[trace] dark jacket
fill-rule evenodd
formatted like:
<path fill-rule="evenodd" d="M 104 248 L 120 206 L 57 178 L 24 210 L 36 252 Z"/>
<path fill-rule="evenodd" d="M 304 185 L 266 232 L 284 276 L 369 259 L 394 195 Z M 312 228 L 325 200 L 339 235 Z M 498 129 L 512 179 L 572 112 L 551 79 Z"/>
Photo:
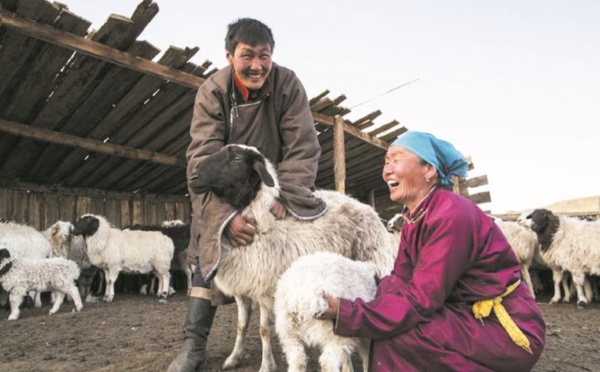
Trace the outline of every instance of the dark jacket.
<path fill-rule="evenodd" d="M 212 75 L 200 87 L 196 95 L 190 131 L 191 141 L 187 151 L 187 173 L 188 179 L 199 162 L 230 142 L 254 146 L 276 165 L 281 189 L 281 201 L 287 208 L 289 213 L 301 219 L 313 219 L 325 213 L 326 207 L 323 201 L 312 196 L 321 150 L 305 90 L 293 71 L 274 63 L 269 77 L 271 88 L 270 93 L 258 101 L 244 103 L 239 97 L 232 99 L 234 93 L 233 70 L 230 65 Z M 200 271 L 207 282 L 215 275 L 221 252 L 219 239 L 227 223 L 238 212 L 211 193 L 197 195 L 190 191 L 193 213 L 188 261 L 194 263 L 200 258 Z"/>

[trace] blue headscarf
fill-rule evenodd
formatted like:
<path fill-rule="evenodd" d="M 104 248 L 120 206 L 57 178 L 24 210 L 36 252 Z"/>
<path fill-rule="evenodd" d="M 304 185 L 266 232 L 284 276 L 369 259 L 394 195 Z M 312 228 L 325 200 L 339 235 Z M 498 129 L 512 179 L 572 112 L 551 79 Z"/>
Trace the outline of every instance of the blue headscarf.
<path fill-rule="evenodd" d="M 396 139 L 390 146 L 400 146 L 409 150 L 422 159 L 435 167 L 438 171 L 442 185 L 447 186 L 453 186 L 452 176 L 459 177 L 466 177 L 468 170 L 468 163 L 460 152 L 458 152 L 452 144 L 446 141 L 437 138 L 431 134 L 417 131 L 407 131 Z"/>

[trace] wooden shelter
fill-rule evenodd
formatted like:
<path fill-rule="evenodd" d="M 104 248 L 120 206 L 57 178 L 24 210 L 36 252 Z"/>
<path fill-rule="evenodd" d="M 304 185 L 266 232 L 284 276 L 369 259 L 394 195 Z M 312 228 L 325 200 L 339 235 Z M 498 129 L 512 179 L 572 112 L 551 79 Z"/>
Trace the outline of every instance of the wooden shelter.
<path fill-rule="evenodd" d="M 90 31 L 90 22 L 70 12 L 66 5 L 39 0 L 0 0 L 0 217 L 44 229 L 59 219 L 73 221 L 83 213 L 104 214 L 114 225 L 153 224 L 176 218 L 189 222 L 190 208 L 185 175 L 185 151 L 189 142 L 189 128 L 195 91 L 215 69 L 209 60 L 200 65 L 189 62 L 199 49 L 170 47 L 154 62 L 160 51 L 148 42 L 136 39 L 158 12 L 158 5 L 150 0 L 142 0 L 129 18 L 112 14 L 97 31 Z M 373 205 L 384 220 L 399 211 L 399 206 L 390 202 L 387 186 L 381 179 L 382 161 L 389 142 L 407 130 L 396 121 L 377 125 L 373 121 L 382 113 L 377 111 L 352 122 L 343 118 L 351 111 L 340 105 L 346 97 L 329 98 L 327 91 L 309 100 L 322 149 L 316 185 L 320 188 L 337 189 Z M 467 189 L 488 183 L 486 176 L 471 180 L 462 180 L 456 190 L 480 203 L 490 201 L 489 192 L 470 195 Z"/>

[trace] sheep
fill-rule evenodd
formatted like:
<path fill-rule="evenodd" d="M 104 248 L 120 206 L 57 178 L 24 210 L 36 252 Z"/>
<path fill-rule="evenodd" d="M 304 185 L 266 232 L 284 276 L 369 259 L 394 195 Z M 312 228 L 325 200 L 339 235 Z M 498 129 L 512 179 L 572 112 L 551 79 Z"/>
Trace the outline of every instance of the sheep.
<path fill-rule="evenodd" d="M 357 350 L 363 362 L 363 372 L 368 370 L 370 340 L 365 338 L 354 338 L 337 336 L 333 332 L 333 322 L 326 320 L 318 320 L 313 317 L 327 310 L 328 306 L 322 294 L 354 300 L 360 298 L 365 301 L 373 300 L 376 292 L 376 268 L 371 263 L 352 260 L 339 254 L 331 252 L 318 252 L 300 257 L 284 272 L 277 284 L 274 303 L 276 320 L 275 327 L 288 363 L 288 371 L 306 371 L 307 361 L 305 347 L 318 347 L 322 351 L 319 361 L 322 371 L 353 371 L 351 356 Z"/>
<path fill-rule="evenodd" d="M 190 235 L 190 226 L 185 224 L 180 220 L 173 220 L 171 221 L 164 221 L 160 226 L 156 225 L 134 225 L 128 228 L 130 230 L 157 231 L 161 232 L 172 240 L 174 244 L 174 253 L 171 265 L 171 270 L 178 270 L 183 271 L 186 276 L 187 282 L 187 290 L 189 291 L 192 286 L 192 276 L 193 272 L 191 266 L 187 262 L 187 250 L 189 245 Z M 153 282 L 155 277 L 151 274 L 149 274 L 146 281 L 142 287 L 141 293 L 147 294 L 149 287 L 152 292 Z M 176 292 L 170 287 L 169 295 Z"/>
<path fill-rule="evenodd" d="M 114 285 L 121 271 L 146 274 L 153 271 L 159 278 L 159 295 L 161 302 L 167 299 L 170 277 L 169 269 L 174 250 L 174 245 L 172 240 L 158 231 L 128 231 L 112 227 L 105 217 L 92 214 L 83 214 L 74 225 L 73 234 L 83 236 L 87 245 L 87 252 L 91 263 L 104 271 L 106 287 L 104 301 L 111 302 L 114 297 Z"/>
<path fill-rule="evenodd" d="M 79 275 L 79 269 L 75 263 L 62 257 L 36 259 L 18 258 L 11 258 L 10 252 L 3 247 L 0 251 L 0 283 L 9 294 L 11 310 L 8 320 L 17 320 L 20 314 L 20 304 L 28 291 L 36 291 L 41 292 L 52 291 L 55 301 L 48 314 L 51 315 L 57 312 L 67 294 L 73 299 L 75 306 L 75 311 L 79 312 L 82 308 L 82 303 L 75 282 Z"/>
<path fill-rule="evenodd" d="M 578 308 L 585 308 L 588 303 L 584 289 L 587 274 L 596 275 L 600 274 L 600 250 L 597 245 L 600 240 L 600 221 L 587 221 L 561 215 L 554 215 L 549 209 L 536 209 L 525 218 L 526 222 L 537 235 L 540 246 L 540 256 L 553 269 L 554 289 L 554 296 L 549 303 L 557 303 L 560 298 L 560 291 L 559 284 L 563 278 L 563 271 L 570 272 L 576 288 Z"/>
<path fill-rule="evenodd" d="M 10 221 L 6 221 L 0 224 L 0 247 L 4 247 L 10 252 L 12 257 L 19 258 L 45 258 L 50 257 L 52 248 L 50 243 L 43 233 L 31 226 Z M 41 293 L 30 293 L 34 299 L 35 307 L 42 308 Z"/>
<path fill-rule="evenodd" d="M 74 227 L 72 223 L 67 221 L 58 221 L 44 231 L 44 235 L 48 238 L 52 246 L 51 256 L 56 257 L 63 257 L 74 261 L 78 266 L 80 270 L 80 275 L 77 284 L 81 298 L 87 303 L 92 303 L 98 301 L 92 294 L 91 286 L 94 278 L 100 270 L 90 262 L 85 241 L 82 236 L 76 236 L 71 233 Z"/>
<path fill-rule="evenodd" d="M 217 286 L 227 295 L 234 297 L 238 306 L 238 319 L 237 336 L 234 349 L 223 365 L 224 369 L 238 366 L 242 357 L 249 317 L 249 307 L 253 304 L 258 304 L 260 311 L 260 334 L 262 342 L 262 360 L 260 372 L 272 371 L 276 369 L 271 343 L 273 328 L 273 305 L 276 282 L 279 276 L 300 256 L 320 251 L 333 251 L 356 260 L 372 262 L 377 268 L 378 274 L 382 277 L 389 273 L 394 265 L 393 252 L 386 229 L 373 208 L 349 196 L 330 190 L 317 190 L 313 194 L 327 203 L 328 211 L 315 220 L 301 220 L 290 215 L 286 219 L 277 220 L 269 211 L 279 194 L 279 183 L 274 165 L 254 147 L 230 144 L 204 159 L 191 174 L 189 186 L 196 194 L 212 192 L 244 215 L 253 217 L 258 223 L 257 232 L 252 243 L 242 248 L 235 248 L 221 235 L 219 242 L 221 253 L 214 280 Z M 207 278 L 213 273 L 203 273 Z"/>
<path fill-rule="evenodd" d="M 522 276 L 532 295 L 535 297 L 535 293 L 534 288 L 530 274 L 529 269 L 538 253 L 538 249 L 539 245 L 536 234 L 532 231 L 516 222 L 512 221 L 503 221 L 495 218 L 495 223 L 501 230 L 520 261 Z"/>

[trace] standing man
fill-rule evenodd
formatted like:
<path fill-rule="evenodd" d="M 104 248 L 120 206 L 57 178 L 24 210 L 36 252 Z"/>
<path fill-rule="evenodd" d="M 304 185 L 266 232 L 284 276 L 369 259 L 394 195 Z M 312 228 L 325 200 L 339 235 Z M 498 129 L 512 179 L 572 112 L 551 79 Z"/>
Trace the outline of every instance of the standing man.
<path fill-rule="evenodd" d="M 311 220 L 323 215 L 328 209 L 324 202 L 312 195 L 321 151 L 304 87 L 293 71 L 272 62 L 274 41 L 271 29 L 261 22 L 250 18 L 241 18 L 229 25 L 225 41 L 226 55 L 229 65 L 211 76 L 200 87 L 196 96 L 190 131 L 191 142 L 187 151 L 187 171 L 188 181 L 195 167 L 205 158 L 229 143 L 243 144 L 257 147 L 276 166 L 281 188 L 280 201 L 270 210 L 279 220 L 290 214 L 298 219 Z M 188 261 L 196 266 L 184 327 L 184 341 L 182 350 L 169 367 L 169 371 L 193 371 L 206 363 L 206 344 L 217 306 L 225 300 L 212 281 L 218 266 L 220 254 L 219 238 L 220 232 L 236 247 L 252 243 L 257 225 L 256 221 L 243 217 L 240 213 L 211 193 L 197 195 L 190 191 L 193 211 Z"/>

